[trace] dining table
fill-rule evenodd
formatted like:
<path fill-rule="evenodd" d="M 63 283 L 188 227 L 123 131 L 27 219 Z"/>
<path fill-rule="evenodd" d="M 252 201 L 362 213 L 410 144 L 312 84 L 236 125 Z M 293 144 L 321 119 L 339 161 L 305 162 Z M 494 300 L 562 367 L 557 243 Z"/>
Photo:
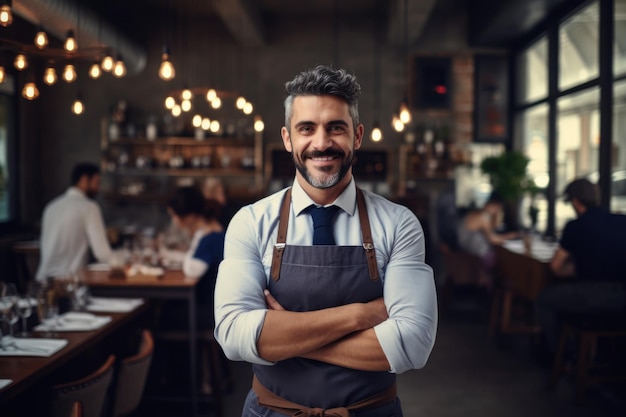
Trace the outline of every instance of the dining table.
<path fill-rule="evenodd" d="M 189 367 L 190 399 L 193 416 L 197 415 L 198 411 L 197 373 L 198 373 L 196 344 L 197 338 L 197 317 L 196 290 L 199 279 L 186 277 L 181 269 L 162 269 L 154 275 L 140 273 L 136 274 L 113 274 L 106 266 L 100 267 L 94 265 L 81 272 L 82 280 L 90 289 L 91 295 L 111 297 L 139 297 L 151 300 L 184 300 L 187 304 L 188 308 L 187 312 L 189 325 L 188 339 L 189 345 L 189 352 L 188 363 Z"/>
<path fill-rule="evenodd" d="M 33 354 L 21 354 L 17 355 L 9 354 L 0 356 L 0 378 L 3 382 L 0 386 L 0 410 L 7 406 L 11 401 L 43 381 L 55 373 L 73 365 L 73 361 L 91 349 L 96 349 L 103 343 L 108 343 L 110 338 L 119 331 L 130 326 L 146 312 L 148 308 L 147 303 L 138 303 L 134 308 L 124 312 L 112 312 L 84 313 L 79 314 L 93 314 L 94 319 L 98 319 L 103 323 L 92 330 L 76 330 L 65 331 L 47 330 L 36 331 L 36 326 L 28 337 L 28 341 L 35 345 L 35 339 L 45 339 L 42 341 L 50 343 L 53 341 L 62 342 L 60 348 L 50 355 L 38 355 L 36 350 L 32 350 Z M 20 342 L 20 338 L 16 338 L 15 344 Z"/>
<path fill-rule="evenodd" d="M 546 240 L 538 235 L 528 235 L 523 238 L 506 241 L 500 245 L 495 245 L 495 265 L 494 270 L 497 281 L 497 285 L 494 295 L 489 327 L 489 333 L 492 337 L 496 332 L 505 333 L 522 333 L 535 334 L 539 332 L 539 326 L 534 322 L 532 311 L 534 303 L 542 290 L 555 280 L 550 268 L 550 262 L 555 251 L 558 247 L 558 243 Z M 529 311 L 522 320 L 514 320 L 514 304 L 516 300 L 522 302 Z"/>

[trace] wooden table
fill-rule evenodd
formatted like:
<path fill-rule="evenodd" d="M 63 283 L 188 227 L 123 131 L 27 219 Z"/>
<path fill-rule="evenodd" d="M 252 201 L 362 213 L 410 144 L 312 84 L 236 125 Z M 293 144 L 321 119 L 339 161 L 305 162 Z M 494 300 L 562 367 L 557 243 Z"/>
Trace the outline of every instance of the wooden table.
<path fill-rule="evenodd" d="M 13 398 L 27 390 L 54 372 L 71 363 L 71 361 L 90 349 L 96 347 L 114 333 L 140 316 L 147 308 L 145 303 L 130 312 L 122 313 L 96 313 L 100 315 L 112 316 L 112 320 L 98 329 L 90 331 L 56 332 L 53 337 L 68 340 L 68 344 L 50 357 L 0 356 L 0 378 L 13 380 L 12 383 L 0 390 L 0 409 Z M 33 332 L 32 338 L 50 338 L 45 333 Z"/>
<path fill-rule="evenodd" d="M 197 354 L 196 350 L 197 328 L 196 286 L 199 280 L 195 278 L 186 278 L 181 270 L 165 270 L 164 276 L 149 278 L 137 278 L 133 277 L 125 278 L 113 278 L 109 276 L 109 271 L 96 271 L 84 270 L 83 275 L 85 284 L 89 286 L 92 295 L 116 297 L 138 297 L 150 299 L 173 300 L 184 300 L 188 303 L 189 335 L 189 366 L 192 415 L 197 415 L 198 406 L 197 379 Z"/>
<path fill-rule="evenodd" d="M 553 275 L 550 269 L 550 261 L 558 244 L 543 241 L 538 238 L 530 239 L 530 248 L 526 247 L 522 241 L 511 241 L 501 245 L 495 246 L 496 261 L 495 272 L 499 282 L 499 286 L 495 293 L 492 308 L 489 329 L 489 333 L 492 337 L 497 329 L 502 333 L 537 333 L 540 328 L 533 323 L 514 323 L 512 319 L 513 313 L 513 299 L 519 299 L 533 304 L 541 290 L 553 280 Z"/>

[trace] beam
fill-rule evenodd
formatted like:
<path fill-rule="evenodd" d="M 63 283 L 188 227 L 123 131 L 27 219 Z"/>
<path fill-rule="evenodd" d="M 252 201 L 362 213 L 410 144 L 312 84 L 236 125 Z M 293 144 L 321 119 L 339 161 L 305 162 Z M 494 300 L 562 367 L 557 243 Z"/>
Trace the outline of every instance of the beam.
<path fill-rule="evenodd" d="M 394 0 L 390 2 L 390 7 L 388 27 L 388 39 L 389 43 L 401 48 L 405 46 L 404 44 L 405 40 L 404 35 L 405 22 L 408 23 L 407 28 L 407 48 L 416 44 L 420 37 L 437 0 Z M 408 10 L 408 15 L 405 21 L 405 6 Z"/>
<path fill-rule="evenodd" d="M 214 0 L 213 3 L 215 10 L 222 20 L 224 24 L 229 30 L 231 34 L 239 43 L 242 47 L 253 47 L 264 46 L 266 43 L 265 30 L 259 10 L 250 0 Z"/>

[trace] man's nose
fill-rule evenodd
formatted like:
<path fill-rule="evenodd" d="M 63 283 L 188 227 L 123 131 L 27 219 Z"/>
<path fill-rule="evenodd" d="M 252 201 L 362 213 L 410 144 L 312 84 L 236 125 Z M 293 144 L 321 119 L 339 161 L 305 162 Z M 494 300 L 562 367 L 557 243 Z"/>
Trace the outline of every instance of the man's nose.
<path fill-rule="evenodd" d="M 330 134 L 323 129 L 319 129 L 313 137 L 311 143 L 314 149 L 321 151 L 325 150 L 332 146 L 332 142 Z"/>

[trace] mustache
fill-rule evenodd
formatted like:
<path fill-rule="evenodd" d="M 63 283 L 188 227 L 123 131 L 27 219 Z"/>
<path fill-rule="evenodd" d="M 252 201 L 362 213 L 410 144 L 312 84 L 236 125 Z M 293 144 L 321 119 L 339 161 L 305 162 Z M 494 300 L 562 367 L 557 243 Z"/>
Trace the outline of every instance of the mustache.
<path fill-rule="evenodd" d="M 336 156 L 343 157 L 345 154 L 341 151 L 337 149 L 328 149 L 324 151 L 309 151 L 302 154 L 303 159 L 304 158 L 308 158 L 329 157 Z"/>

